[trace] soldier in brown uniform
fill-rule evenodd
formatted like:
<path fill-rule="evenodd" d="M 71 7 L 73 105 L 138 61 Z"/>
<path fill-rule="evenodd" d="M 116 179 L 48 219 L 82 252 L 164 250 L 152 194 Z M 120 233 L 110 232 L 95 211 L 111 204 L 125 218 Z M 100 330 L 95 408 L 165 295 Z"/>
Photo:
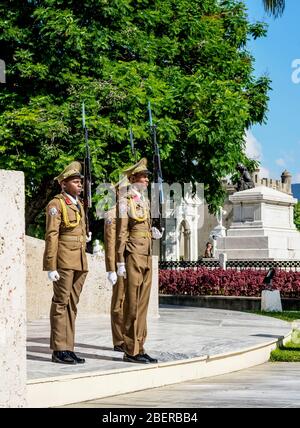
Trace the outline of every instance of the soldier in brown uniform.
<path fill-rule="evenodd" d="M 111 326 L 114 349 L 114 351 L 120 352 L 124 352 L 123 325 L 123 307 L 125 290 L 124 289 L 124 281 L 122 277 L 118 277 L 116 272 L 117 268 L 116 263 L 116 210 L 117 212 L 116 205 L 120 186 L 121 187 L 129 185 L 126 175 L 112 188 L 115 199 L 113 202 L 113 207 L 105 213 L 104 226 L 104 236 L 105 258 L 107 277 L 113 287 L 112 291 L 111 306 Z"/>
<path fill-rule="evenodd" d="M 123 313 L 124 291 L 124 282 L 122 277 L 118 277 L 116 273 L 116 207 L 114 207 L 105 214 L 104 233 L 105 259 L 107 278 L 113 287 L 112 291 L 111 308 L 111 326 L 114 349 L 116 351 L 123 352 L 124 350 L 123 346 L 124 342 L 123 337 Z"/>
<path fill-rule="evenodd" d="M 125 195 L 120 192 L 120 200 L 118 205 L 117 230 L 117 275 L 125 278 L 124 324 L 124 355 L 123 360 L 128 362 L 145 363 L 157 363 L 157 360 L 145 353 L 144 346 L 147 334 L 147 324 L 146 320 L 151 288 L 152 278 L 152 238 L 158 239 L 162 236 L 157 229 L 151 227 L 150 208 L 145 192 L 149 183 L 147 165 L 147 161 L 144 157 L 139 163 L 125 171 L 131 184 Z"/>
<path fill-rule="evenodd" d="M 77 356 L 74 352 L 75 321 L 79 299 L 88 270 L 87 260 L 85 251 L 86 243 L 86 230 L 84 209 L 79 197 L 82 190 L 82 183 L 81 166 L 79 162 L 72 162 L 56 179 L 61 186 L 62 192 L 54 197 L 46 207 L 46 223 L 45 248 L 43 264 L 43 269 L 48 272 L 49 279 L 53 282 L 53 295 L 50 314 L 51 333 L 50 346 L 53 351 L 52 356 L 52 362 L 68 364 L 85 363 L 84 359 Z"/>

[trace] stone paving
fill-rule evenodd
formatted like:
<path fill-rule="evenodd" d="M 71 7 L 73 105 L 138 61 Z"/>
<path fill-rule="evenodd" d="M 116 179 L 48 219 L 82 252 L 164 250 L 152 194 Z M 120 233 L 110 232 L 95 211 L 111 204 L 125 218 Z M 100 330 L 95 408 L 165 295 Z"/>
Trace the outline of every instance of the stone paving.
<path fill-rule="evenodd" d="M 234 373 L 198 380 L 117 396 L 69 405 L 63 407 L 84 408 L 145 408 L 149 407 L 156 408 L 289 408 L 300 408 L 300 363 L 267 363 L 262 365 Z"/>
<path fill-rule="evenodd" d="M 146 351 L 152 356 L 158 358 L 160 362 L 178 360 L 236 351 L 280 338 L 288 334 L 291 329 L 289 324 L 277 319 L 246 313 L 212 309 L 169 306 L 160 307 L 160 318 L 148 321 L 148 338 L 146 344 Z M 76 352 L 87 360 L 83 365 L 70 366 L 52 363 L 49 345 L 49 320 L 45 319 L 29 323 L 27 333 L 27 371 L 29 380 L 96 371 L 115 370 L 134 367 L 132 363 L 126 363 L 122 361 L 122 353 L 114 352 L 112 348 L 110 326 L 110 319 L 107 315 L 93 318 L 78 318 L 76 328 Z"/>

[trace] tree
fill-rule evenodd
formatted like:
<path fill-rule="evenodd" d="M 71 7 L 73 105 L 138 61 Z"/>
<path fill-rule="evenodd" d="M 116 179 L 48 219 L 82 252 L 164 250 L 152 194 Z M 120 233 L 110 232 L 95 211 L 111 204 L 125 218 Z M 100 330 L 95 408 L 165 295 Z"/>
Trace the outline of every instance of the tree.
<path fill-rule="evenodd" d="M 276 17 L 280 16 L 283 14 L 285 7 L 285 0 L 263 0 L 264 7 L 267 12 L 271 15 L 272 15 Z"/>
<path fill-rule="evenodd" d="M 26 178 L 26 229 L 37 225 L 47 201 L 56 190 L 53 179 L 67 163 L 75 159 L 82 160 L 84 155 L 84 142 L 81 124 L 81 101 L 85 101 L 93 166 L 94 189 L 101 181 L 116 180 L 116 172 L 132 162 L 129 141 L 129 127 L 132 127 L 138 154 L 152 158 L 152 148 L 148 125 L 147 102 L 151 100 L 154 118 L 157 127 L 165 180 L 172 182 L 204 182 L 206 198 L 212 211 L 221 204 L 224 197 L 221 179 L 234 171 L 237 162 L 249 163 L 244 154 L 244 132 L 250 125 L 264 122 L 267 108 L 269 81 L 265 76 L 257 78 L 253 75 L 253 58 L 247 50 L 246 44 L 249 37 L 257 38 L 266 35 L 266 26 L 261 23 L 249 24 L 244 3 L 232 0 L 86 0 L 80 2 L 73 0 L 3 0 L 0 5 L 0 50 L 2 59 L 6 61 L 7 83 L 1 86 L 0 103 L 0 168 L 24 171 Z"/>
<path fill-rule="evenodd" d="M 294 223 L 298 231 L 299 230 L 300 232 L 300 202 L 297 202 L 295 206 L 294 207 Z"/>

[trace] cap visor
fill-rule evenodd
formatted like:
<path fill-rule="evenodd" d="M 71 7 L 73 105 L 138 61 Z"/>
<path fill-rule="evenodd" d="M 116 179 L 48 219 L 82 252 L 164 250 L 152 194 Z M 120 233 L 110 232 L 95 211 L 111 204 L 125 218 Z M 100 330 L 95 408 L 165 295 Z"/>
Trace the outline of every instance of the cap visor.
<path fill-rule="evenodd" d="M 132 175 L 143 174 L 152 175 L 152 172 L 146 169 L 147 170 L 142 170 L 137 172 L 134 174 Z"/>

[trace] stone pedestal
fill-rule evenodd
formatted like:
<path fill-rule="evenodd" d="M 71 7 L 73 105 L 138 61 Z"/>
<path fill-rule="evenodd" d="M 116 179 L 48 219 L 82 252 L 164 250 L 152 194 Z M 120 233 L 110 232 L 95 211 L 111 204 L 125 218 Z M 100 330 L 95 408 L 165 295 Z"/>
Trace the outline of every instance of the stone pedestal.
<path fill-rule="evenodd" d="M 220 253 L 219 256 L 219 264 L 222 269 L 226 270 L 227 256 L 227 254 L 225 253 Z"/>
<path fill-rule="evenodd" d="M 279 290 L 264 290 L 262 291 L 261 300 L 261 311 L 270 312 L 282 312 L 282 305 L 281 301 L 280 292 Z"/>
<path fill-rule="evenodd" d="M 1 357 L 0 372 L 0 407 L 26 407 L 26 305 L 25 298 L 26 294 L 25 281 L 25 227 L 24 204 L 24 176 L 22 172 L 16 172 L 0 170 L 0 286 L 0 353 Z"/>
<path fill-rule="evenodd" d="M 255 187 L 255 188 L 235 193 L 229 197 L 233 205 L 233 221 L 227 232 L 227 236 L 218 238 L 217 243 L 217 251 L 216 258 L 221 253 L 226 252 L 228 259 L 300 259 L 300 232 L 297 231 L 293 221 L 293 212 L 294 206 L 297 201 L 292 196 L 265 186 Z"/>

